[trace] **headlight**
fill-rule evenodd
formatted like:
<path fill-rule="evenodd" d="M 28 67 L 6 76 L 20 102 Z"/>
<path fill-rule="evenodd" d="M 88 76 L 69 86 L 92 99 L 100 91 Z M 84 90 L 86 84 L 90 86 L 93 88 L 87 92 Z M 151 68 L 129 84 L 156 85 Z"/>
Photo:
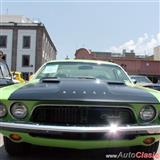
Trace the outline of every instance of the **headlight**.
<path fill-rule="evenodd" d="M 155 108 L 151 105 L 146 105 L 141 109 L 140 114 L 140 118 L 144 121 L 149 122 L 147 121 L 152 121 L 156 116 L 156 112 Z"/>
<path fill-rule="evenodd" d="M 0 118 L 5 116 L 7 112 L 6 107 L 4 105 L 0 103 Z"/>
<path fill-rule="evenodd" d="M 21 103 L 17 102 L 19 103 L 15 103 L 11 106 L 11 110 L 10 110 L 12 115 L 16 118 L 18 119 L 22 119 L 26 117 L 27 113 L 27 109 L 25 105 Z"/>

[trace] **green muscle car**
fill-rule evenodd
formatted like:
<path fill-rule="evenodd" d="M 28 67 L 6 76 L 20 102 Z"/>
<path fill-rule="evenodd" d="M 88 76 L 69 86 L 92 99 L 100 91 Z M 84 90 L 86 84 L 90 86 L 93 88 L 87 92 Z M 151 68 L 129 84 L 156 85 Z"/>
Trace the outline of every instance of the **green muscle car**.
<path fill-rule="evenodd" d="M 25 84 L 17 84 L 10 86 L 4 87 L 0 89 L 0 131 L 4 137 L 4 145 L 7 152 L 11 155 L 20 155 L 29 150 L 31 145 L 36 145 L 54 147 L 78 149 L 89 149 L 127 147 L 134 153 L 141 151 L 148 153 L 156 153 L 158 149 L 160 137 L 160 92 L 150 89 L 150 88 L 138 87 L 134 85 L 128 75 L 119 65 L 109 62 L 82 60 L 65 60 L 61 61 L 52 61 L 45 64 L 38 70 L 31 81 Z"/>

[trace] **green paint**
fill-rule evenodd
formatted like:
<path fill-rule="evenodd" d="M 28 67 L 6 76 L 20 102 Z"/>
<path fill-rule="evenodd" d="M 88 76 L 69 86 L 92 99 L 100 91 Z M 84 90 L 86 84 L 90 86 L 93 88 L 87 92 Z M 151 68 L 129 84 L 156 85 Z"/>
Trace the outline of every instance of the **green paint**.
<path fill-rule="evenodd" d="M 138 86 L 134 86 L 137 88 L 142 89 L 147 92 L 151 94 L 160 102 L 160 91 L 149 88 L 140 86 L 136 85 Z"/>
<path fill-rule="evenodd" d="M 5 87 L 1 88 L 0 89 L 0 101 L 3 100 L 8 100 L 9 96 L 14 92 L 22 87 L 23 87 L 28 84 L 33 84 L 39 81 L 40 80 L 35 80 L 31 81 L 27 83 L 24 84 L 22 83 L 17 84 Z"/>
<path fill-rule="evenodd" d="M 11 94 L 12 93 L 23 86 L 25 85 L 23 84 L 17 84 L 13 85 L 1 88 L 0 91 L 0 100 L 7 99 L 8 99 Z"/>
<path fill-rule="evenodd" d="M 154 137 L 158 142 L 160 139 L 160 135 L 144 136 L 137 136 L 135 139 L 131 140 L 69 140 L 55 139 L 43 138 L 37 137 L 33 137 L 26 133 L 20 133 L 14 132 L 2 131 L 3 134 L 8 137 L 11 133 L 15 133 L 19 134 L 22 138 L 22 141 L 25 142 L 36 145 L 54 147 L 66 148 L 79 149 L 91 149 L 106 148 L 123 147 L 128 147 L 132 146 L 143 145 L 145 146 L 143 142 L 144 139 L 150 137 Z"/>

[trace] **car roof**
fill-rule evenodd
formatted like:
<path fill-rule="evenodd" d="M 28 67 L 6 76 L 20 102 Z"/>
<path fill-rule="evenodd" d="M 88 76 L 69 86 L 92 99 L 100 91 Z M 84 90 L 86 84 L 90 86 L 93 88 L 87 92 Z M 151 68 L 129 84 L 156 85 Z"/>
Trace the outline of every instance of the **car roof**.
<path fill-rule="evenodd" d="M 142 75 L 128 75 L 131 77 L 146 77 L 148 76 Z"/>
<path fill-rule="evenodd" d="M 120 66 L 117 64 L 112 62 L 97 60 L 89 60 L 75 59 L 71 59 L 67 60 L 55 60 L 49 61 L 45 64 L 49 63 L 58 62 L 80 62 L 84 63 L 82 62 L 86 63 L 90 63 L 103 64 L 107 64 L 111 65 Z"/>

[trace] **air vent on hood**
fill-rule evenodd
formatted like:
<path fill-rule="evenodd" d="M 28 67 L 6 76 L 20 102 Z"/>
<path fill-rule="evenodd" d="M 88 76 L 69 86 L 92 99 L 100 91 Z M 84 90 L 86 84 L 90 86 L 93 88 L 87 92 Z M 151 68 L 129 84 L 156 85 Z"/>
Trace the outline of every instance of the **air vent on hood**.
<path fill-rule="evenodd" d="M 125 85 L 125 83 L 120 81 L 108 81 L 107 83 L 110 85 Z"/>
<path fill-rule="evenodd" d="M 59 83 L 60 81 L 61 80 L 56 77 L 45 77 L 47 78 L 43 78 L 42 77 L 41 82 L 46 83 Z"/>

